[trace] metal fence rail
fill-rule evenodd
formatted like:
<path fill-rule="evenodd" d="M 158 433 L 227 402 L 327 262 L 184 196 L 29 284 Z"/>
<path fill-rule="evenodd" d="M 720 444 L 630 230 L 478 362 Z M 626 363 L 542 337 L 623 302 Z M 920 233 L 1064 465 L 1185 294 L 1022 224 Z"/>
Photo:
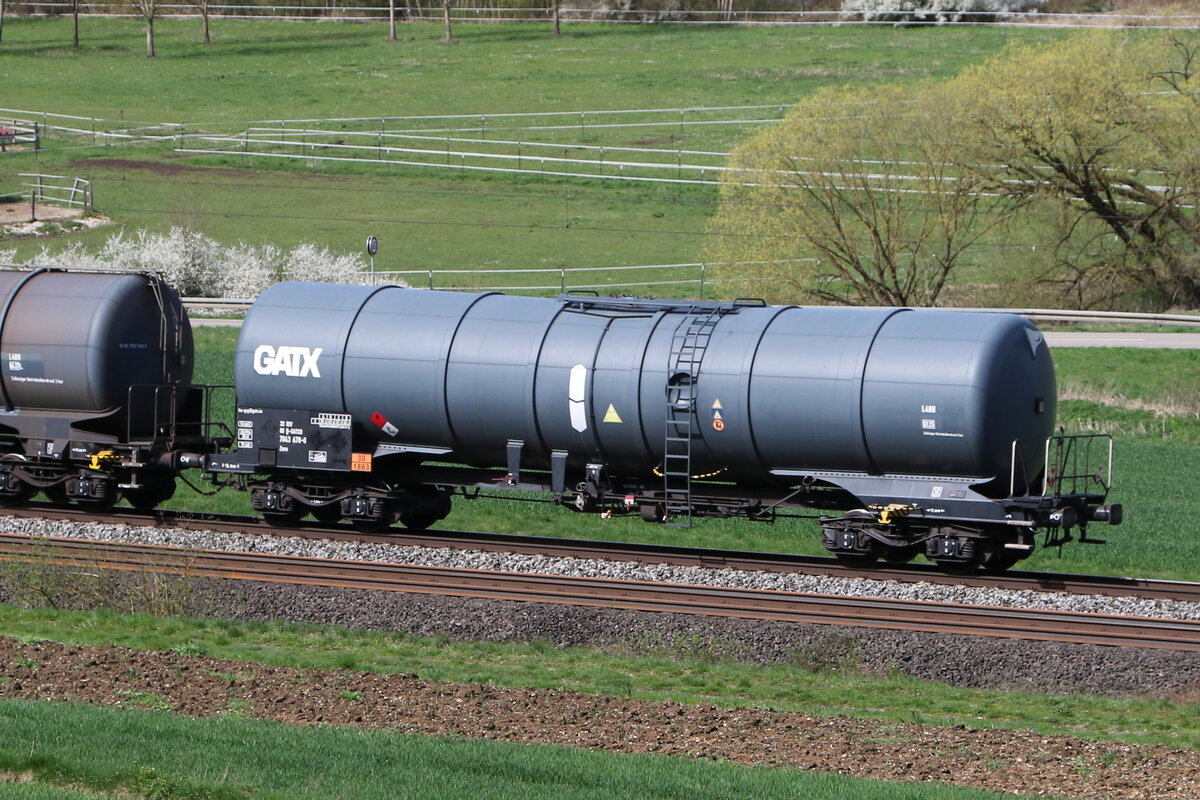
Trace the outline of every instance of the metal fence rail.
<path fill-rule="evenodd" d="M 35 151 L 40 149 L 39 123 L 26 120 L 12 119 L 0 119 L 0 152 L 6 152 L 10 146 L 31 145 Z"/>
<path fill-rule="evenodd" d="M 56 175 L 20 173 L 19 177 L 29 179 L 21 185 L 30 189 L 29 194 L 32 209 L 36 209 L 36 205 L 49 203 L 77 207 L 90 214 L 94 207 L 93 187 L 90 181 L 77 177 Z"/>

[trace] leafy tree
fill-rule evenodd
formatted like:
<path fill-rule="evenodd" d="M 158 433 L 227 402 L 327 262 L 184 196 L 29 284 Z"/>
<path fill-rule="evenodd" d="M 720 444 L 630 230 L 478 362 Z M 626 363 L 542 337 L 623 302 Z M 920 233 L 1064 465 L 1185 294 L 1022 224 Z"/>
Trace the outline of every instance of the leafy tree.
<path fill-rule="evenodd" d="M 1152 292 L 1155 306 L 1200 304 L 1200 217 L 1200 160 L 1194 134 L 1200 127 L 1200 79 L 1195 75 L 1200 38 L 1184 33 L 1132 38 L 1120 33 L 1087 32 L 1050 47 L 1017 47 L 965 72 L 944 88 L 943 101 L 958 111 L 952 128 L 960 134 L 956 161 L 987 182 L 989 191 L 1010 197 L 1052 199 L 1060 205 L 1059 249 L 1075 252 L 1070 262 L 1083 284 L 1096 275 L 1095 285 L 1075 287 L 1078 299 L 1089 304 L 1108 303 L 1136 284 Z"/>
<path fill-rule="evenodd" d="M 724 294 L 759 296 L 778 302 L 829 302 L 893 305 L 933 305 L 967 250 L 1005 220 L 1014 203 L 987 196 L 979 190 L 985 178 L 955 167 L 939 134 L 939 109 L 927 102 L 920 91 L 899 87 L 823 89 L 796 105 L 780 123 L 760 133 L 736 149 L 721 188 L 721 205 L 710 226 L 709 257 L 717 263 L 718 279 L 730 283 Z"/>

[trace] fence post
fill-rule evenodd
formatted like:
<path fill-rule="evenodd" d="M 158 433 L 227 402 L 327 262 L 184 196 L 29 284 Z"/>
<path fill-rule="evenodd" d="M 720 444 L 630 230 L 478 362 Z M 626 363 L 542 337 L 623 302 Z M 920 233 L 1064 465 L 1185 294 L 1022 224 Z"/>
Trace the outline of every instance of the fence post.
<path fill-rule="evenodd" d="M 699 298 L 704 300 L 705 292 L 705 273 L 706 265 L 703 261 L 700 265 L 700 287 Z"/>
<path fill-rule="evenodd" d="M 433 288 L 433 271 L 428 269 L 428 287 L 431 291 Z"/>
<path fill-rule="evenodd" d="M 565 267 L 560 268 L 560 292 L 565 293 Z"/>

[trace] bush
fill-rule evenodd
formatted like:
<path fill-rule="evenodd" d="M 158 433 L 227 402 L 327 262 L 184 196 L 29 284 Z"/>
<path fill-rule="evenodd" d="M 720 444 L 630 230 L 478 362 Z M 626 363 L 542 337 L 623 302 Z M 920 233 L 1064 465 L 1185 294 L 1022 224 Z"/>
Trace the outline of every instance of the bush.
<path fill-rule="evenodd" d="M 54 254 L 44 249 L 29 262 L 29 266 L 55 266 L 79 269 L 97 269 L 159 272 L 182 296 L 254 298 L 269 286 L 282 280 L 295 280 L 358 284 L 373 283 L 364 260 L 356 255 L 336 254 L 325 248 L 305 243 L 286 251 L 272 245 L 224 245 L 198 232 L 176 227 L 164 235 L 140 231 L 129 237 L 123 232 L 109 238 L 99 251 L 91 251 L 76 243 Z M 0 261 L 4 261 L 4 251 L 0 251 Z"/>

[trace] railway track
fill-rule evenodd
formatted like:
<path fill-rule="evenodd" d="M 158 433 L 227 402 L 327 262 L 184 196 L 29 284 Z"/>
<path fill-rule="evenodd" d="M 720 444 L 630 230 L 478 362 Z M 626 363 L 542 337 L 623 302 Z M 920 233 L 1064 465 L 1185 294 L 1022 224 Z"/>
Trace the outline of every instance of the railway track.
<path fill-rule="evenodd" d="M 606 579 L 511 573 L 483 570 L 389 564 L 140 545 L 101 543 L 72 539 L 38 539 L 40 552 L 31 553 L 30 536 L 0 533 L 0 560 L 23 561 L 51 559 L 57 564 L 95 569 L 141 570 L 240 580 L 283 582 L 364 590 L 409 592 L 665 612 L 676 612 L 791 622 L 818 623 L 1133 647 L 1200 651 L 1200 622 L 953 604 Z"/>
<path fill-rule="evenodd" d="M 0 516 L 30 517 L 77 522 L 179 527 L 188 529 L 354 541 L 382 544 L 435 547 L 659 564 L 788 573 L 797 573 L 890 581 L 1099 595 L 1200 602 L 1200 583 L 1044 572 L 1010 572 L 999 575 L 948 576 L 933 565 L 913 564 L 865 569 L 850 569 L 827 557 L 716 550 L 670 546 L 461 531 L 409 531 L 399 527 L 386 534 L 364 534 L 348 526 L 328 526 L 313 522 L 286 529 L 269 525 L 257 517 L 230 515 L 202 515 L 170 511 L 143 512 L 121 507 L 101 515 L 78 509 L 36 504 L 22 509 L 2 509 Z"/>

